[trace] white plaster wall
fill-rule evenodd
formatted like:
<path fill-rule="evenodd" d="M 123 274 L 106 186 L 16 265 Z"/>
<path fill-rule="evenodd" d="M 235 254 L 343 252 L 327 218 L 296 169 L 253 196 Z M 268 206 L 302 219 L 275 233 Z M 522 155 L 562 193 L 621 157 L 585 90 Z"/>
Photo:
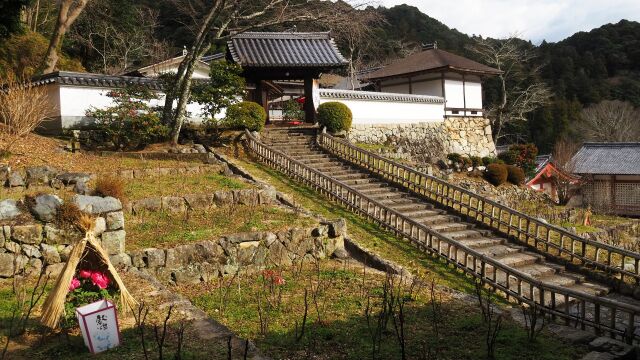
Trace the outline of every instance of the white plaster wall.
<path fill-rule="evenodd" d="M 446 107 L 453 108 L 464 108 L 464 103 L 463 82 L 457 80 L 445 79 L 445 87 Z"/>
<path fill-rule="evenodd" d="M 60 126 L 63 129 L 71 129 L 90 126 L 93 120 L 85 115 L 88 110 L 104 108 L 114 105 L 112 99 L 106 94 L 113 89 L 100 87 L 68 86 L 62 86 L 56 85 L 59 89 L 59 108 L 58 115 L 61 119 Z M 198 103 L 188 103 L 187 109 L 189 120 L 194 123 L 199 123 L 204 116 L 202 108 Z M 159 98 L 150 101 L 149 105 L 154 107 L 164 105 L 164 93 L 158 93 Z M 216 117 L 224 117 L 224 110 L 223 112 Z M 51 89 L 52 94 L 55 94 L 55 90 Z"/>
<path fill-rule="evenodd" d="M 438 96 L 442 96 L 442 83 L 440 79 L 425 81 L 416 82 L 412 83 L 413 94 L 422 95 Z"/>
<path fill-rule="evenodd" d="M 391 85 L 387 85 L 381 84 L 381 92 L 396 93 L 409 94 L 409 85 L 407 84 Z"/>
<path fill-rule="evenodd" d="M 466 107 L 473 109 L 482 109 L 482 86 L 480 82 L 470 82 L 466 81 L 465 85 Z"/>
<path fill-rule="evenodd" d="M 353 114 L 353 125 L 360 125 L 404 124 L 426 122 L 442 122 L 444 114 L 444 104 L 440 103 L 417 103 L 363 100 L 343 99 L 336 99 L 320 96 L 320 104 L 327 102 L 334 101 L 343 103 L 349 107 Z"/>

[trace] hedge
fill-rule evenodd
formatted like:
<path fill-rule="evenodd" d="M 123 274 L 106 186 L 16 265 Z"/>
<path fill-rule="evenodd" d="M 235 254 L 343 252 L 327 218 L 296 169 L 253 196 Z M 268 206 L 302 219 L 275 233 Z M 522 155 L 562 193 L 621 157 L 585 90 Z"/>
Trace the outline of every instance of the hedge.
<path fill-rule="evenodd" d="M 267 114 L 262 106 L 254 102 L 243 101 L 232 105 L 227 109 L 225 124 L 227 127 L 235 129 L 247 129 L 251 131 L 261 131 L 265 126 Z"/>
<path fill-rule="evenodd" d="M 351 129 L 352 119 L 352 112 L 345 104 L 338 102 L 327 102 L 320 105 L 318 109 L 317 119 L 320 125 L 326 127 L 328 131 L 333 132 Z"/>

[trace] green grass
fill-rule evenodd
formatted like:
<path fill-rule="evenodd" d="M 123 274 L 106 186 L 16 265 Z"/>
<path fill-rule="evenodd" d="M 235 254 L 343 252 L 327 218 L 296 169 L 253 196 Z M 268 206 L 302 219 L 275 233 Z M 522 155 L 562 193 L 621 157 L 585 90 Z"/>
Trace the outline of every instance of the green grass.
<path fill-rule="evenodd" d="M 395 146 L 383 144 L 372 144 L 359 142 L 355 144 L 355 145 L 365 150 L 377 153 L 381 151 L 381 150 L 386 151 L 393 152 L 396 150 Z"/>
<path fill-rule="evenodd" d="M 189 174 L 171 175 L 147 179 L 136 179 L 127 181 L 125 187 L 125 194 L 127 198 L 132 200 L 150 197 L 169 196 L 185 194 L 204 194 L 213 193 L 218 190 L 228 190 L 245 189 L 251 187 L 249 184 L 222 174 L 212 173 L 204 173 L 200 174 Z"/>
<path fill-rule="evenodd" d="M 319 264 L 319 273 L 311 263 L 299 273 L 294 268 L 277 270 L 287 282 L 280 288 L 274 285 L 272 293 L 269 282 L 260 275 L 244 275 L 234 280 L 179 288 L 193 303 L 243 337 L 253 339 L 261 351 L 274 358 L 302 358 L 307 356 L 336 359 L 371 359 L 372 343 L 371 332 L 376 326 L 368 327 L 365 312 L 368 302 L 372 308 L 372 325 L 381 308 L 382 289 L 385 279 L 383 275 L 368 272 L 363 276 L 362 269 L 326 260 Z M 437 312 L 439 338 L 436 334 L 427 282 L 414 288 L 413 294 L 409 295 L 407 284 L 401 297 L 408 300 L 404 311 L 407 354 L 408 359 L 418 359 L 428 351 L 437 352 L 441 359 L 480 359 L 486 357 L 485 325 L 477 305 L 450 297 L 447 293 L 436 291 L 436 297 L 442 306 Z M 496 359 L 572 359 L 584 353 L 586 349 L 569 345 L 544 333 L 534 342 L 529 342 L 525 330 L 510 320 L 505 320 L 503 329 L 498 337 Z M 378 359 L 400 359 L 400 350 L 392 320 L 383 332 Z M 308 314 L 304 337 L 297 341 L 304 315 L 304 290 L 308 292 Z M 259 318 L 266 318 L 267 329 L 262 333 Z M 320 288 L 315 298 L 311 289 Z M 259 312 L 258 303 L 262 304 Z"/>
<path fill-rule="evenodd" d="M 127 220 L 127 249 L 132 250 L 150 247 L 170 247 L 192 242 L 215 239 L 221 235 L 253 231 L 278 231 L 292 226 L 305 227 L 315 225 L 315 220 L 277 207 L 267 206 L 230 205 L 211 209 L 206 211 L 192 211 L 185 214 L 175 214 L 162 211 L 158 212 L 144 212 L 140 214 L 131 216 Z"/>
<path fill-rule="evenodd" d="M 423 274 L 428 273 L 437 278 L 439 284 L 468 293 L 474 293 L 474 283 L 470 278 L 456 271 L 443 261 L 422 252 L 409 243 L 401 240 L 391 233 L 340 206 L 306 186 L 291 180 L 277 171 L 257 163 L 251 163 L 239 160 L 244 168 L 259 177 L 266 180 L 280 191 L 289 194 L 298 205 L 330 219 L 335 218 L 344 218 L 347 222 L 347 227 L 349 235 L 360 244 L 377 253 L 384 258 L 395 262 L 416 274 Z"/>

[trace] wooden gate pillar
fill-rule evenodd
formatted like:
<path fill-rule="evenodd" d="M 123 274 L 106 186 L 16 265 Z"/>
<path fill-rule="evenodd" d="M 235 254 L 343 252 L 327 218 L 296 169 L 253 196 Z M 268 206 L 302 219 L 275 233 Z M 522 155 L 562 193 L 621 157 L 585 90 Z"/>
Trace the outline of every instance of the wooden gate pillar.
<path fill-rule="evenodd" d="M 305 118 L 305 122 L 310 123 L 315 123 L 315 116 L 316 114 L 314 101 L 313 97 L 314 79 L 312 76 L 306 76 L 304 79 L 304 96 L 305 100 L 304 104 Z"/>

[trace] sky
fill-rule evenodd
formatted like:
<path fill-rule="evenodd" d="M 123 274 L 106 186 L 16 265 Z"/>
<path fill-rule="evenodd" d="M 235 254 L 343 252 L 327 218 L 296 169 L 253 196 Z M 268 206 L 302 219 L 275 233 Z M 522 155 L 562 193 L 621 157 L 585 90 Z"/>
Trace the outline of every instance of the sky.
<path fill-rule="evenodd" d="M 555 42 L 570 36 L 579 31 L 588 31 L 608 23 L 616 23 L 622 19 L 640 21 L 640 0 L 477 0 L 378 0 L 380 5 L 390 7 L 403 3 L 417 7 L 424 13 L 440 21 L 446 25 L 469 35 L 473 34 L 498 38 L 502 38 L 514 33 L 537 44 L 544 40 Z"/>

